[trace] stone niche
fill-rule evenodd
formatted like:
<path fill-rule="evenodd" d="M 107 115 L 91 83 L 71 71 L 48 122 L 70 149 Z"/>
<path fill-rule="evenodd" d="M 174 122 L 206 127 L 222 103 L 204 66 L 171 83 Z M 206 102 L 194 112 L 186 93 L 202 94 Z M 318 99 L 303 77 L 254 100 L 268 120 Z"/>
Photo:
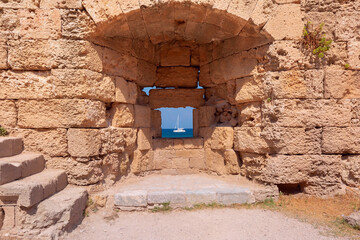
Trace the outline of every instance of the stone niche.
<path fill-rule="evenodd" d="M 154 171 L 172 174 L 191 173 L 202 171 L 220 174 L 240 174 L 260 183 L 299 187 L 306 194 L 329 195 L 343 192 L 345 186 L 359 187 L 359 118 L 360 101 L 357 32 L 348 30 L 344 24 L 347 19 L 356 19 L 358 12 L 348 11 L 352 3 L 334 3 L 334 11 L 324 12 L 321 4 L 308 1 L 300 6 L 299 1 L 201 1 L 165 1 L 89 0 L 72 0 L 51 4 L 35 4 L 30 1 L 1 1 L 0 30 L 0 123 L 13 136 L 23 136 L 26 150 L 45 154 L 48 168 L 61 168 L 66 170 L 70 183 L 78 185 L 111 184 L 130 173 L 141 174 Z M 302 35 L 304 17 L 316 24 L 320 13 L 327 26 L 338 26 L 335 32 L 337 36 L 324 64 L 301 51 L 298 45 Z M 194 106 L 194 139 L 161 139 L 161 114 L 156 108 Z M 148 95 L 142 90 L 146 87 L 156 87 Z M 350 63 L 351 68 L 344 70 L 344 63 Z"/>

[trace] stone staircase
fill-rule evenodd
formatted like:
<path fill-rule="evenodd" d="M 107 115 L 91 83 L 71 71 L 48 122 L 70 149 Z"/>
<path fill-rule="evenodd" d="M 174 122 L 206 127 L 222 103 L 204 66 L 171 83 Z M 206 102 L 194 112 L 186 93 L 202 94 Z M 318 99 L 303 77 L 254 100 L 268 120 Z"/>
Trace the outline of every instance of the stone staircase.
<path fill-rule="evenodd" d="M 83 212 L 86 206 L 87 196 L 86 189 L 68 186 L 67 177 L 66 173 L 62 170 L 56 169 L 45 169 L 45 158 L 40 154 L 23 152 L 23 143 L 21 138 L 7 137 L 0 137 L 0 239 L 55 239 L 66 231 L 69 231 L 79 224 L 83 218 Z"/>

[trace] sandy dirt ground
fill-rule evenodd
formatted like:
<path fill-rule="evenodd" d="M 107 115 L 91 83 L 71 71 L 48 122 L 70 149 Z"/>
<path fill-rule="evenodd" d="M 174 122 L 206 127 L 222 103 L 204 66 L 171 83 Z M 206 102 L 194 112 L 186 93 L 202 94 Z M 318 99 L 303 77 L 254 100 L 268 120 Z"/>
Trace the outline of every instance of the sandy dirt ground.
<path fill-rule="evenodd" d="M 65 240 L 97 240 L 108 239 L 115 240 L 119 239 L 124 240 L 185 240 L 189 239 L 194 240 L 264 240 L 268 239 L 275 240 L 321 240 L 340 239 L 328 235 L 326 230 L 288 217 L 280 213 L 266 210 L 254 209 L 239 209 L 226 208 L 222 209 L 210 209 L 190 211 L 182 210 L 176 210 L 168 212 L 160 212 L 156 213 L 146 212 L 121 212 L 110 214 L 110 212 L 102 211 L 85 218 L 82 224 L 72 232 L 65 236 Z"/>

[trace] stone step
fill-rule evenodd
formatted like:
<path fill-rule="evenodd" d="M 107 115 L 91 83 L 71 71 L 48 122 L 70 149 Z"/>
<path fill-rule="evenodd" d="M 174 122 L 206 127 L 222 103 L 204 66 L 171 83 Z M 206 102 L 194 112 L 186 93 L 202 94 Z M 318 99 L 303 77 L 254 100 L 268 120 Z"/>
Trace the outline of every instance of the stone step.
<path fill-rule="evenodd" d="M 13 181 L 17 179 L 24 178 L 40 172 L 44 170 L 45 164 L 45 160 L 43 156 L 39 154 L 29 153 L 23 153 L 18 155 L 7 157 L 0 158 L 0 185 L 2 185 Z"/>
<path fill-rule="evenodd" d="M 12 204 L 16 204 L 20 206 L 28 208 L 36 204 L 58 192 L 64 189 L 67 185 L 67 176 L 65 171 L 56 169 L 45 169 L 43 172 L 9 183 L 0 186 L 0 205 Z"/>
<path fill-rule="evenodd" d="M 2 157 L 6 157 L 13 156 L 19 154 L 23 151 L 23 142 L 21 138 L 13 137 L 0 137 L 0 158 Z"/>
<path fill-rule="evenodd" d="M 21 221 L 21 225 L 6 229 L 5 233 L 11 237 L 10 239 L 17 239 L 18 236 L 26 236 L 26 239 L 58 239 L 65 232 L 71 231 L 81 222 L 84 217 L 84 212 L 87 202 L 87 192 L 85 188 L 71 186 L 67 186 L 66 188 L 39 203 L 39 204 L 27 209 L 22 208 L 17 211 L 16 217 L 18 217 L 16 221 L 17 222 Z M 0 240 L 2 237 L 0 231 Z M 8 219 L 10 222 L 12 219 Z"/>

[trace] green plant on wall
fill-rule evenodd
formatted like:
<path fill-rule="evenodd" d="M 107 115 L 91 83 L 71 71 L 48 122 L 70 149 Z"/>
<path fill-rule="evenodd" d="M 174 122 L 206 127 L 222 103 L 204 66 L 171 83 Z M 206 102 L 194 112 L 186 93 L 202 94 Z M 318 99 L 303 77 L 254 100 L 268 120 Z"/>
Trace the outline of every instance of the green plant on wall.
<path fill-rule="evenodd" d="M 8 135 L 8 131 L 7 133 L 6 129 L 4 129 L 0 124 L 0 136 L 4 136 Z"/>
<path fill-rule="evenodd" d="M 311 50 L 313 55 L 315 55 L 319 58 L 323 58 L 324 57 L 326 52 L 331 48 L 332 41 L 331 39 L 327 39 L 325 35 L 322 34 L 323 26 L 324 28 L 324 23 L 320 24 L 317 28 L 314 28 L 311 22 L 307 22 L 304 27 L 303 34 L 303 45 L 304 45 L 306 49 Z"/>

